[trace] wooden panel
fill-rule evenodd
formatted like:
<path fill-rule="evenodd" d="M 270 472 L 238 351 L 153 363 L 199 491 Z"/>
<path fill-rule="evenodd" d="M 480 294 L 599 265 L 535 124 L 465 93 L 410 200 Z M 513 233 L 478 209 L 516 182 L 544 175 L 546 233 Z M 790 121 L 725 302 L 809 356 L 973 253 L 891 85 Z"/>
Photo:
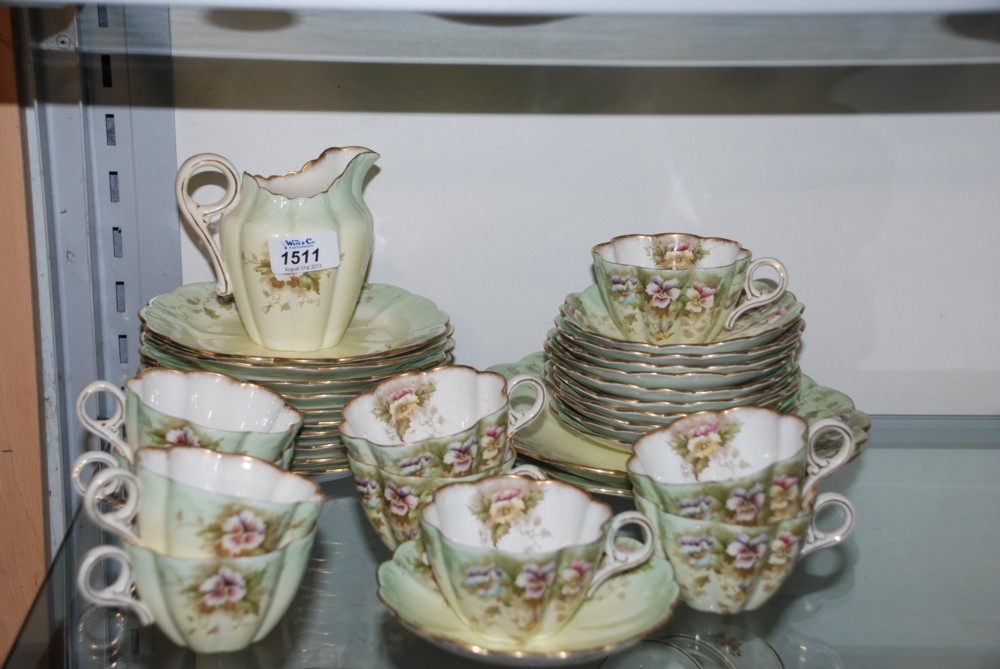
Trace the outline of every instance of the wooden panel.
<path fill-rule="evenodd" d="M 3 512 L 0 516 L 0 619 L 0 658 L 5 657 L 43 579 L 46 567 L 43 480 L 43 449 L 38 351 L 35 323 L 33 281 L 28 211 L 10 10 L 0 6 L 0 204 L 0 247 L 3 251 L 4 290 L 0 291 L 0 309 L 4 322 L 0 332 L 0 494 L 3 500 Z"/>

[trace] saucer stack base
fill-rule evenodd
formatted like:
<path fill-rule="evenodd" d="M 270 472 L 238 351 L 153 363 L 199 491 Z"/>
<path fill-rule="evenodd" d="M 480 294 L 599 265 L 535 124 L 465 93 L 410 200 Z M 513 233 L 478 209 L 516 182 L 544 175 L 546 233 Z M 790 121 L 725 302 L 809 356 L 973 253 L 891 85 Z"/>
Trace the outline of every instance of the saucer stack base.
<path fill-rule="evenodd" d="M 233 303 L 222 302 L 215 296 L 215 283 L 193 283 L 157 297 L 139 312 L 142 329 L 140 348 L 140 365 L 185 370 L 207 370 L 268 387 L 303 414 L 304 422 L 296 441 L 291 470 L 323 478 L 349 474 L 346 450 L 338 434 L 344 406 L 359 393 L 366 392 L 385 379 L 404 372 L 422 371 L 453 362 L 454 339 L 449 317 L 430 300 L 388 284 L 366 284 L 346 334 L 337 346 L 308 353 L 272 350 L 250 341 Z"/>

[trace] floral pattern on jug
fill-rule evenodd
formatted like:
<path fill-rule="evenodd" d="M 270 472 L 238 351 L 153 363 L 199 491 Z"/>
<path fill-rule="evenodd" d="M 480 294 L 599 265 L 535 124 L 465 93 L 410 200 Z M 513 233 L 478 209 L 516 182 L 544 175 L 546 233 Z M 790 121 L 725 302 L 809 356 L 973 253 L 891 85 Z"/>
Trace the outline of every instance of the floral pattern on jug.
<path fill-rule="evenodd" d="M 289 311 L 295 306 L 302 307 L 306 305 L 321 305 L 321 286 L 332 278 L 332 271 L 327 269 L 288 274 L 277 274 L 273 272 L 266 245 L 260 256 L 256 254 L 242 254 L 243 263 L 259 275 L 262 294 L 265 299 L 261 304 L 265 314 L 276 308 L 280 311 Z"/>

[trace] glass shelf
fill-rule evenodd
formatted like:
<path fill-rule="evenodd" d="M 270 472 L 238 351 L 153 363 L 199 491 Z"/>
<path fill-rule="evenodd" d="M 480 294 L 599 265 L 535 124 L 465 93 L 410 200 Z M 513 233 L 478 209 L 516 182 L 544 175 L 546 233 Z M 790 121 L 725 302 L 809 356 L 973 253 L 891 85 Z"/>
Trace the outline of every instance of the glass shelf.
<path fill-rule="evenodd" d="M 1000 611 L 1000 581 L 995 576 L 995 519 L 1000 512 L 1000 437 L 986 443 L 908 442 L 879 437 L 879 419 L 862 456 L 827 480 L 823 489 L 838 491 L 851 499 L 858 513 L 857 530 L 846 542 L 803 559 L 786 585 L 760 610 L 728 619 L 696 613 L 681 604 L 670 623 L 650 636 L 658 638 L 692 627 L 708 629 L 720 624 L 735 626 L 769 642 L 788 668 L 913 669 L 945 667 L 960 669 L 1000 666 L 1000 639 L 996 635 Z M 98 529 L 83 516 L 76 518 L 5 667 L 174 667 L 209 666 L 221 668 L 412 667 L 464 667 L 474 663 L 429 644 L 400 625 L 376 597 L 375 568 L 391 556 L 368 526 L 357 501 L 351 478 L 324 482 L 329 500 L 321 516 L 319 536 L 302 588 L 282 622 L 266 639 L 239 653 L 201 657 L 171 643 L 154 628 L 140 628 L 129 614 L 85 605 L 76 594 L 75 567 L 83 552 L 102 541 Z M 607 498 L 615 507 L 630 507 L 629 500 Z"/>
<path fill-rule="evenodd" d="M 281 6 L 204 6 L 197 3 L 180 3 L 170 7 L 170 42 L 165 48 L 159 26 L 147 35 L 140 21 L 129 22 L 129 54 L 179 58 L 233 58 L 258 60 L 459 65 L 523 65 L 627 67 L 818 66 L 987 64 L 1000 62 L 1000 2 L 974 13 L 949 12 L 725 13 L 642 12 L 622 7 L 617 13 L 587 12 L 519 15 L 512 9 L 490 13 L 434 13 L 414 4 L 409 11 L 378 11 L 379 5 L 361 11 L 347 2 Z M 39 46 L 59 54 L 67 49 L 66 35 L 61 33 Z M 90 46 L 111 54 L 122 49 L 95 34 Z M 124 3 L 127 12 L 158 10 L 139 3 Z M 488 3 L 479 8 L 484 12 L 495 7 Z"/>

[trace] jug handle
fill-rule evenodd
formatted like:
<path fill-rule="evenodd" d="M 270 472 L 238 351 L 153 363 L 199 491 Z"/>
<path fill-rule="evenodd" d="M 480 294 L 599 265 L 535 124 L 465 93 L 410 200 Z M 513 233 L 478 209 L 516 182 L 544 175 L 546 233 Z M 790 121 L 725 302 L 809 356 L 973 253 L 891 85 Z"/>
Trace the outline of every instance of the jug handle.
<path fill-rule="evenodd" d="M 210 258 L 217 280 L 216 291 L 219 297 L 230 298 L 232 294 L 231 280 L 222 260 L 221 249 L 207 227 L 216 216 L 225 214 L 238 199 L 240 187 L 239 172 L 229 160 L 217 154 L 204 153 L 195 155 L 186 160 L 179 168 L 175 184 L 177 202 L 186 220 L 195 228 L 207 245 L 210 254 Z M 203 205 L 195 202 L 189 191 L 190 179 L 197 173 L 205 169 L 215 169 L 222 173 L 226 182 L 226 190 L 221 199 L 213 203 Z"/>

